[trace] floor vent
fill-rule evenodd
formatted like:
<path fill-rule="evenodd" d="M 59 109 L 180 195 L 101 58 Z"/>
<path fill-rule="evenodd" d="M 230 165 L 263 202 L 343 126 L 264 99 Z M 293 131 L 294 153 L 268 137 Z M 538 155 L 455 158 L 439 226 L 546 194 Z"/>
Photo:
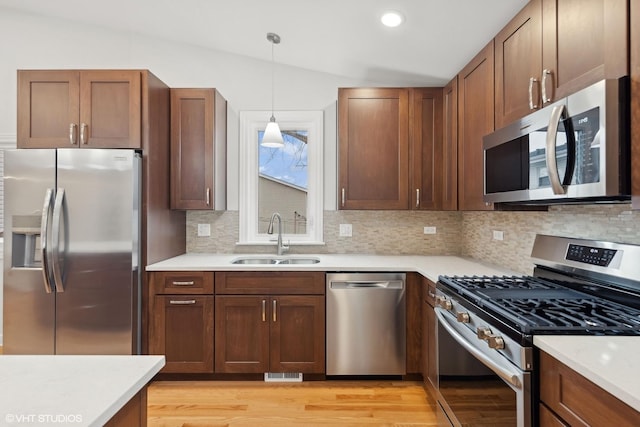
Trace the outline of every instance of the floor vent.
<path fill-rule="evenodd" d="M 303 382 L 303 373 L 264 373 L 264 382 Z"/>

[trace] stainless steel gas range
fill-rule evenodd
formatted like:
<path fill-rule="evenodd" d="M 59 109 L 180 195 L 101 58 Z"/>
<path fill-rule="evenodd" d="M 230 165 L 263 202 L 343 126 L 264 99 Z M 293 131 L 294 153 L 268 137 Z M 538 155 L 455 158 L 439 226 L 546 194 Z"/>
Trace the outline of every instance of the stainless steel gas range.
<path fill-rule="evenodd" d="M 555 334 L 588 335 L 640 335 L 640 246 L 589 240 L 537 235 L 531 252 L 535 267 L 533 276 L 472 277 L 441 276 L 437 284 L 436 301 L 438 372 L 438 398 L 441 425 L 468 426 L 509 426 L 528 427 L 537 425 L 537 389 L 538 385 L 537 354 L 533 347 L 533 336 Z"/>

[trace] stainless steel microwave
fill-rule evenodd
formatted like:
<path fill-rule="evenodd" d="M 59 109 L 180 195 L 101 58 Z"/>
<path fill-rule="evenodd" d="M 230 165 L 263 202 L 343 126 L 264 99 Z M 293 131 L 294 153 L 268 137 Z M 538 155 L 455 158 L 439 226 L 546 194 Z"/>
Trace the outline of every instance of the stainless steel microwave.
<path fill-rule="evenodd" d="M 629 78 L 625 77 L 620 79 L 603 80 L 556 102 L 488 135 L 483 138 L 484 168 L 484 202 L 530 203 L 539 204 L 630 200 L 630 111 Z"/>

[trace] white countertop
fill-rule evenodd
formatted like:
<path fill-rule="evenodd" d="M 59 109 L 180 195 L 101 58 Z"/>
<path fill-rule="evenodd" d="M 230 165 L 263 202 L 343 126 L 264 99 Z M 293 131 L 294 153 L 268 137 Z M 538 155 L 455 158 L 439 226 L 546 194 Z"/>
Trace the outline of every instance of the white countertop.
<path fill-rule="evenodd" d="M 22 426 L 62 425 L 71 426 L 102 426 L 118 412 L 125 404 L 143 388 L 164 365 L 164 356 L 90 356 L 0 355 L 0 425 L 5 426 L 17 425 Z"/>
<path fill-rule="evenodd" d="M 557 335 L 553 336 L 534 336 L 534 345 L 560 361 L 636 410 L 640 411 L 640 360 L 637 356 L 640 352 L 640 337 L 628 336 L 576 336 Z"/>
<path fill-rule="evenodd" d="M 478 261 L 454 256 L 355 255 L 349 254 L 330 255 L 326 254 L 308 254 L 284 255 L 283 258 L 318 258 L 321 262 L 314 264 L 282 264 L 278 265 L 268 264 L 231 264 L 236 258 L 273 256 L 269 254 L 254 255 L 234 254 L 210 254 L 190 253 L 175 257 L 147 266 L 146 271 L 321 271 L 384 271 L 417 272 L 434 282 L 438 280 L 438 275 L 501 275 L 514 273 L 502 268 L 485 264 Z"/>

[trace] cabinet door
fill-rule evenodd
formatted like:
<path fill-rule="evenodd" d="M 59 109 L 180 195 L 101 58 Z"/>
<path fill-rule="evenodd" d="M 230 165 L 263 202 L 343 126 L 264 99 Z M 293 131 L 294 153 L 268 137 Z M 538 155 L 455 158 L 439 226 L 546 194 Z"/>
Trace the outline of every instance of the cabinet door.
<path fill-rule="evenodd" d="M 529 113 L 533 110 L 541 107 L 540 84 L 542 65 L 542 21 L 541 0 L 533 0 L 524 7 L 495 37 L 495 127 L 500 128 L 505 126 Z"/>
<path fill-rule="evenodd" d="M 225 172 L 224 158 L 218 159 L 216 155 L 224 153 L 215 152 L 216 145 L 223 144 L 226 137 L 226 101 L 215 89 L 204 88 L 202 89 L 171 89 L 171 209 L 183 209 L 210 210 L 215 208 L 214 179 L 219 174 L 217 170 L 220 165 Z"/>
<path fill-rule="evenodd" d="M 215 331 L 215 373 L 260 373 L 269 372 L 269 298 L 265 296 L 216 296 Z"/>
<path fill-rule="evenodd" d="M 80 110 L 79 139 L 81 147 L 96 148 L 141 148 L 141 79 L 139 71 L 121 70 L 88 70 L 80 72 Z"/>
<path fill-rule="evenodd" d="M 458 184 L 458 203 L 459 210 L 488 210 L 493 209 L 493 204 L 483 202 L 484 183 L 483 136 L 494 131 L 494 56 L 493 41 L 491 41 L 458 75 Z"/>
<path fill-rule="evenodd" d="M 79 109 L 79 75 L 78 71 L 18 70 L 17 105 L 17 148 L 67 148 L 77 146 L 77 140 Z"/>
<path fill-rule="evenodd" d="M 617 78 L 628 74 L 629 25 L 628 20 L 629 4 L 628 0 L 543 0 L 543 68 L 551 73 L 545 77 L 546 101 L 551 102 L 588 86 L 605 78 Z"/>
<path fill-rule="evenodd" d="M 412 88 L 410 94 L 410 120 L 411 138 L 410 142 L 412 163 L 410 204 L 413 209 L 440 210 L 442 202 L 442 174 L 443 170 L 442 131 L 442 88 Z"/>
<path fill-rule="evenodd" d="M 443 88 L 443 147 L 442 166 L 443 170 L 442 175 L 442 210 L 457 210 L 458 206 L 457 175 L 458 135 L 458 100 L 457 75 Z"/>
<path fill-rule="evenodd" d="M 279 296 L 271 299 L 270 352 L 270 372 L 290 372 L 313 373 L 321 374 L 325 372 L 325 305 L 323 296 Z"/>
<path fill-rule="evenodd" d="M 149 343 L 149 354 L 165 354 L 166 364 L 161 372 L 196 373 L 213 373 L 213 338 L 214 296 L 176 295 L 155 295 L 154 300 L 154 308 Z"/>
<path fill-rule="evenodd" d="M 638 426 L 640 421 L 640 413 L 562 363 L 544 352 L 540 352 L 540 400 L 549 408 L 570 425 L 575 426 Z"/>
<path fill-rule="evenodd" d="M 409 147 L 409 112 L 408 89 L 386 88 L 340 88 L 338 96 L 339 132 L 339 209 L 408 209 L 409 165 L 408 153 Z"/>
<path fill-rule="evenodd" d="M 424 278 L 422 280 L 422 302 L 422 327 L 423 331 L 422 350 L 422 372 L 424 383 L 433 387 L 437 387 L 437 371 L 436 348 L 436 329 L 434 305 L 435 295 L 435 289 L 436 285 L 428 279 Z"/>

